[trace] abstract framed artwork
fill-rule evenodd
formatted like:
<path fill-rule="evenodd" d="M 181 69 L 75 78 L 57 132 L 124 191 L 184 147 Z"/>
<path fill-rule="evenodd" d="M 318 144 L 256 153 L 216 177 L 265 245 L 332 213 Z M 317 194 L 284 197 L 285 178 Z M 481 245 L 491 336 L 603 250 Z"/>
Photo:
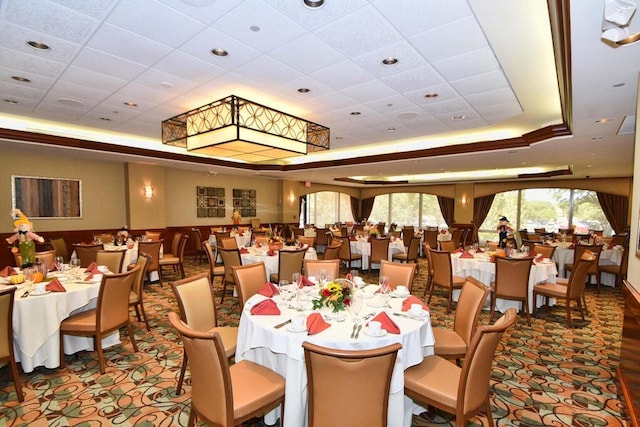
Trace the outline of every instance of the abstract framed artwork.
<path fill-rule="evenodd" d="M 75 179 L 40 177 L 11 175 L 12 193 L 12 209 L 20 209 L 28 218 L 51 219 L 73 219 L 82 218 L 82 180 Z"/>

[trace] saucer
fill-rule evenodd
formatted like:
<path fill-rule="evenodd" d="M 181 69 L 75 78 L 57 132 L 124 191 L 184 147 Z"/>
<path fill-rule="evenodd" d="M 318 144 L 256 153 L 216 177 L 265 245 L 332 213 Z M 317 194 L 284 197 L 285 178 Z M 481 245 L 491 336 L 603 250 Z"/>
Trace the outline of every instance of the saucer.
<path fill-rule="evenodd" d="M 404 293 L 399 293 L 396 291 L 391 292 L 391 294 L 394 297 L 402 298 L 407 297 L 412 294 L 408 291 Z"/>
<path fill-rule="evenodd" d="M 32 291 L 29 293 L 31 296 L 39 296 L 48 294 L 52 291 L 46 290 L 44 292 L 40 292 Z"/>
<path fill-rule="evenodd" d="M 338 321 L 346 319 L 346 312 L 342 311 L 344 312 L 339 312 L 337 313 L 333 312 L 329 312 L 325 314 L 325 317 L 332 320 L 338 320 Z"/>
<path fill-rule="evenodd" d="M 411 310 L 407 311 L 406 313 L 409 315 L 419 317 L 426 317 L 429 313 L 429 311 L 422 309 L 420 313 L 417 313 Z"/>
<path fill-rule="evenodd" d="M 367 305 L 371 307 L 378 308 L 382 307 L 386 307 L 386 304 L 379 298 L 375 298 L 370 301 L 367 301 Z"/>
<path fill-rule="evenodd" d="M 307 329 L 308 328 L 304 327 L 300 329 L 294 328 L 293 325 L 288 325 L 286 329 L 290 332 L 298 333 L 307 331 Z"/>
<path fill-rule="evenodd" d="M 364 334 L 374 337 L 381 337 L 387 334 L 387 330 L 383 329 L 374 334 L 369 328 L 370 327 L 365 327 L 363 330 Z"/>

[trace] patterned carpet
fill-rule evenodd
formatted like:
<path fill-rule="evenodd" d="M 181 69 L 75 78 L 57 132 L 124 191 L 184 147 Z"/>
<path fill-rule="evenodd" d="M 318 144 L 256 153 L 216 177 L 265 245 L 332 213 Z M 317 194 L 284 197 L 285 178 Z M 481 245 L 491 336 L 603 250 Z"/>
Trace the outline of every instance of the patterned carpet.
<path fill-rule="evenodd" d="M 503 337 L 495 360 L 492 377 L 492 391 L 493 417 L 497 425 L 542 426 L 626 426 L 624 405 L 618 392 L 615 373 L 618 362 L 623 306 L 623 301 L 618 289 L 604 288 L 598 293 L 590 287 L 587 291 L 587 303 L 591 313 L 586 322 L 577 321 L 575 330 L 568 330 L 565 325 L 564 311 L 560 306 L 542 314 L 528 327 L 525 320 L 519 319 L 516 327 Z M 135 323 L 139 352 L 134 354 L 125 333 L 121 343 L 106 351 L 107 373 L 101 376 L 94 353 L 83 352 L 67 359 L 67 367 L 63 369 L 38 368 L 33 373 L 20 375 L 26 400 L 19 404 L 6 367 L 0 369 L 0 426 L 185 426 L 188 420 L 190 380 L 187 374 L 185 392 L 177 397 L 175 390 L 182 354 L 180 340 L 171 328 L 166 317 L 168 310 L 177 310 L 170 286 L 147 285 L 146 305 L 152 329 L 149 334 L 141 323 Z M 445 314 L 445 295 L 436 291 L 431 305 L 433 326 L 450 327 L 453 316 Z M 413 417 L 413 426 L 454 426 L 451 415 L 436 411 Z M 222 325 L 237 325 L 239 318 L 238 300 L 228 295 L 219 309 Z M 413 293 L 421 297 L 425 285 L 427 268 L 422 259 L 420 273 L 415 281 Z M 188 261 L 187 275 L 206 270 L 206 265 Z M 471 426 L 488 425 L 485 416 L 477 416 L 471 420 Z M 481 315 L 481 322 L 488 322 L 488 312 Z M 249 424 L 261 426 L 261 420 Z"/>

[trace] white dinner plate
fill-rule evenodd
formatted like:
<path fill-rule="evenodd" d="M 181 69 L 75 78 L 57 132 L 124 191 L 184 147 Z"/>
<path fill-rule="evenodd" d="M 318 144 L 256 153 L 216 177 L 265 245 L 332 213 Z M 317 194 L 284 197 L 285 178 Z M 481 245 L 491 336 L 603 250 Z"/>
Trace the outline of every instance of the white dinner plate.
<path fill-rule="evenodd" d="M 376 308 L 385 307 L 386 305 L 381 299 L 377 298 L 374 298 L 369 301 L 367 301 L 367 304 L 368 306 Z"/>
<path fill-rule="evenodd" d="M 40 296 L 45 295 L 51 293 L 51 291 L 47 290 L 43 291 L 45 292 L 40 292 L 40 293 L 35 291 L 31 291 L 30 294 L 32 296 Z"/>
<path fill-rule="evenodd" d="M 417 313 L 411 310 L 407 311 L 406 313 L 409 315 L 417 317 L 427 317 L 425 316 L 429 315 L 429 311 L 422 309 L 421 312 Z"/>
<path fill-rule="evenodd" d="M 380 329 L 377 334 L 376 332 L 375 334 L 368 328 L 370 327 L 365 327 L 363 330 L 364 334 L 374 337 L 381 337 L 387 334 L 387 330 L 383 329 Z"/>
<path fill-rule="evenodd" d="M 298 333 L 307 331 L 307 329 L 308 328 L 304 327 L 300 329 L 294 328 L 293 325 L 288 325 L 286 329 L 290 332 Z"/>

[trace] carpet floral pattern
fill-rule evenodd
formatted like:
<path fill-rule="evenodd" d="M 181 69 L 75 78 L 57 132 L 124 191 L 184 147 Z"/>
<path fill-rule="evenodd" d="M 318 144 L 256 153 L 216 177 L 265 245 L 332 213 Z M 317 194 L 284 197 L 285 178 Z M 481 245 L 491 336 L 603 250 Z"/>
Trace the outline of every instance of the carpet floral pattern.
<path fill-rule="evenodd" d="M 549 311 L 541 311 L 530 327 L 520 318 L 516 326 L 502 338 L 493 367 L 491 384 L 493 415 L 496 425 L 543 426 L 627 426 L 624 405 L 615 380 L 621 332 L 623 301 L 618 289 L 604 287 L 599 293 L 590 287 L 587 291 L 587 302 L 590 313 L 585 322 L 577 321 L 574 329 L 566 328 L 563 308 L 556 307 Z M 122 343 L 106 350 L 107 372 L 101 376 L 95 353 L 82 352 L 75 356 L 67 356 L 67 367 L 52 370 L 40 367 L 30 374 L 20 374 L 26 401 L 19 403 L 6 367 L 0 368 L 0 426 L 186 426 L 189 414 L 190 377 L 187 373 L 183 394 L 177 396 L 175 390 L 182 358 L 182 346 L 179 338 L 167 320 L 167 312 L 178 309 L 170 288 L 165 282 L 164 288 L 157 284 L 146 285 L 146 307 L 152 331 L 147 333 L 143 323 L 134 323 L 135 335 L 140 351 L 134 354 L 126 334 L 121 334 Z M 436 290 L 431 305 L 433 326 L 452 327 L 453 314 L 445 314 L 446 296 Z M 455 425 L 452 415 L 437 411 L 414 416 L 413 427 Z M 229 294 L 219 307 L 220 325 L 237 325 L 239 318 L 238 300 Z M 427 265 L 422 265 L 414 283 L 413 293 L 421 298 L 427 279 Z M 206 270 L 206 265 L 188 260 L 186 267 L 188 276 Z M 473 426 L 487 426 L 487 419 L 481 413 L 470 421 Z M 488 312 L 483 312 L 481 322 L 489 322 Z M 375 270 L 369 281 L 378 282 Z M 261 420 L 255 420 L 251 425 L 262 426 Z M 216 281 L 218 296 L 221 289 Z"/>

